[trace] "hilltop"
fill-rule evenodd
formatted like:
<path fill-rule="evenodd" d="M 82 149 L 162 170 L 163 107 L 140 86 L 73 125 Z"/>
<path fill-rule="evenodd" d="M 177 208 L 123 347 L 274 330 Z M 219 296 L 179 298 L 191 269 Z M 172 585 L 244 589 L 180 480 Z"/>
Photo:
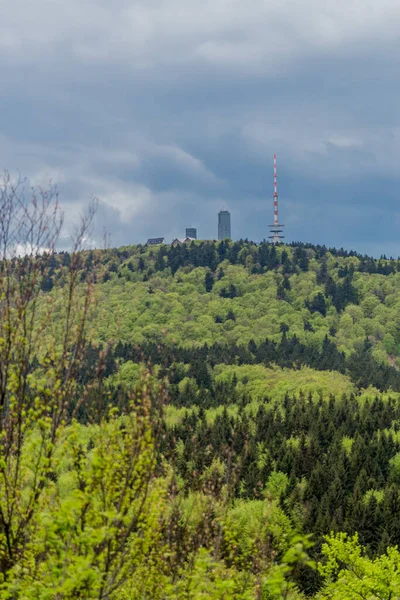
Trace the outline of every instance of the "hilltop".
<path fill-rule="evenodd" d="M 93 340 L 99 343 L 113 342 L 121 354 L 121 344 L 135 346 L 154 360 L 159 360 L 150 346 L 154 343 L 179 353 L 200 347 L 209 363 L 262 363 L 294 368 L 304 365 L 320 370 L 335 370 L 348 375 L 358 387 L 374 386 L 379 389 L 400 391 L 400 377 L 397 370 L 400 363 L 400 261 L 383 258 L 377 260 L 350 252 L 309 245 L 287 245 L 255 244 L 247 241 L 195 242 L 171 247 L 163 245 L 158 247 L 135 246 L 82 253 L 82 280 L 89 273 L 94 260 L 100 260 L 103 266 L 101 278 L 96 281 L 95 291 L 98 302 L 93 323 Z M 52 265 L 44 288 L 50 290 L 61 275 L 56 263 L 68 261 L 66 253 L 52 257 Z"/>

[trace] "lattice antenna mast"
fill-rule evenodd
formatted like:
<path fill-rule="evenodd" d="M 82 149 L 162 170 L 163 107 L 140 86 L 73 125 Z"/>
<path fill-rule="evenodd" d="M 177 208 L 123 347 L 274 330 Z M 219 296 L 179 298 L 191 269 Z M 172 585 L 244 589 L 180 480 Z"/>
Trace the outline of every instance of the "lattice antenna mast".
<path fill-rule="evenodd" d="M 285 238 L 283 235 L 279 235 L 283 232 L 284 225 L 279 224 L 278 213 L 278 202 L 277 179 L 277 165 L 276 154 L 274 154 L 274 193 L 273 197 L 274 207 L 274 221 L 273 225 L 269 225 L 270 229 L 271 236 L 269 236 L 273 243 L 278 243 Z"/>

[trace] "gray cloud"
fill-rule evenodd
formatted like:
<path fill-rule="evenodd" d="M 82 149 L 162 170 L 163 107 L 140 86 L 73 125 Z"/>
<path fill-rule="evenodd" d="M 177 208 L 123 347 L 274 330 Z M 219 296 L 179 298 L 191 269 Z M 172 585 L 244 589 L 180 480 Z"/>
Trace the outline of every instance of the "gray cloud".
<path fill-rule="evenodd" d="M 348 246 L 375 253 L 400 254 L 398 201 L 400 145 L 397 104 L 399 59 L 400 5 L 393 0 L 364 0 L 290 1 L 254 0 L 249 4 L 234 0 L 117 0 L 111 4 L 101 0 L 60 2 L 5 0 L 0 13 L 0 73 L 2 84 L 0 100 L 0 164 L 12 171 L 18 169 L 35 184 L 58 181 L 68 229 L 92 193 L 100 199 L 94 240 L 100 242 L 104 227 L 110 231 L 113 245 L 139 242 L 152 235 L 181 236 L 186 225 L 197 225 L 202 237 L 216 237 L 216 211 L 225 206 L 232 211 L 233 235 L 259 240 L 267 236 L 272 209 L 272 154 L 277 151 L 282 220 L 287 224 L 287 238 Z"/>

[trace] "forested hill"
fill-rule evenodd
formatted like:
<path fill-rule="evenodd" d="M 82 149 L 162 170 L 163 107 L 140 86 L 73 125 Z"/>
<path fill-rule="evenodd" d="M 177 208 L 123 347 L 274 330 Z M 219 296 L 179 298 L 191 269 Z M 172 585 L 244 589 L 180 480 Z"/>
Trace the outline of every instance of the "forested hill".
<path fill-rule="evenodd" d="M 388 595 L 366 594 L 361 575 L 360 596 L 347 594 L 353 584 L 351 567 L 335 582 L 334 595 L 317 595 L 331 585 L 331 572 L 302 567 L 292 573 L 297 588 L 293 595 L 233 595 L 226 598 L 302 598 L 314 593 L 316 598 L 398 598 L 399 553 L 392 554 L 397 562 L 391 575 L 387 567 L 386 548 L 400 544 L 400 261 L 384 258 L 377 260 L 349 252 L 299 244 L 276 246 L 268 243 L 198 241 L 186 245 L 150 247 L 140 246 L 82 252 L 74 256 L 83 296 L 84 281 L 95 279 L 90 335 L 77 385 L 89 386 L 86 404 L 70 407 L 83 425 L 91 422 L 93 410 L 102 418 L 111 402 L 119 414 L 128 410 L 145 377 L 151 387 L 165 389 L 157 438 L 158 461 L 174 472 L 174 489 L 181 506 L 173 529 L 183 565 L 189 564 L 187 547 L 217 552 L 226 567 L 241 574 L 257 573 L 261 548 L 268 547 L 268 564 L 283 557 L 294 534 L 312 535 L 311 557 L 320 562 L 336 543 L 335 557 L 349 565 L 357 553 L 366 552 L 366 570 L 381 578 L 380 564 L 386 572 Z M 53 298 L 55 335 L 63 313 L 64 272 L 72 258 L 65 252 L 43 258 L 43 294 Z M 339 551 L 341 533 L 359 536 L 346 545 L 352 552 L 350 563 Z M 217 506 L 226 506 L 225 523 L 216 527 Z M 101 387 L 91 384 L 101 372 Z M 267 537 L 257 542 L 259 530 Z M 333 531 L 339 538 L 325 538 Z"/>
<path fill-rule="evenodd" d="M 334 370 L 348 374 L 358 387 L 374 386 L 382 390 L 400 390 L 400 376 L 397 371 L 400 353 L 400 261 L 383 258 L 377 260 L 351 252 L 301 244 L 275 246 L 267 243 L 255 244 L 247 241 L 193 242 L 188 245 L 150 247 L 136 246 L 82 253 L 82 280 L 90 271 L 94 260 L 100 259 L 104 268 L 95 288 L 99 301 L 95 321 L 95 338 L 102 342 L 114 341 L 118 355 L 136 359 L 143 352 L 155 362 L 172 350 L 188 355 L 202 346 L 199 356 L 213 365 L 218 363 L 239 364 L 273 364 L 291 368 L 305 365 L 318 370 Z M 62 275 L 58 265 L 68 263 L 69 255 L 62 253 L 51 258 L 50 272 L 42 285 L 48 292 Z M 163 352 L 151 345 L 155 343 L 165 348 Z"/>

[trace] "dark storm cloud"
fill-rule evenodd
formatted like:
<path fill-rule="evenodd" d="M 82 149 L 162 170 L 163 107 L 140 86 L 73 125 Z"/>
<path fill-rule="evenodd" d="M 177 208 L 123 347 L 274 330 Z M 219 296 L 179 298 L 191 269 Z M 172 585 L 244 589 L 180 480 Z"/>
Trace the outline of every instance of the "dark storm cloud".
<path fill-rule="evenodd" d="M 3 92 L 0 96 L 0 164 L 27 175 L 34 184 L 58 181 L 68 228 L 92 193 L 100 199 L 93 244 L 99 244 L 105 228 L 115 245 L 144 241 L 149 236 L 165 235 L 170 238 L 183 234 L 185 226 L 197 226 L 202 237 L 216 237 L 216 213 L 223 207 L 231 209 L 233 236 L 260 240 L 267 236 L 272 210 L 272 155 L 277 152 L 282 221 L 288 238 L 350 247 L 377 254 L 399 254 L 398 229 L 400 224 L 398 163 L 400 156 L 397 98 L 398 90 L 400 7 L 392 0 L 354 0 L 351 5 L 343 0 L 294 2 L 215 0 L 200 3 L 193 0 L 118 0 L 111 5 L 100 0 L 83 2 L 7 0 L 3 5 L 3 18 L 0 27 L 0 72 Z"/>

